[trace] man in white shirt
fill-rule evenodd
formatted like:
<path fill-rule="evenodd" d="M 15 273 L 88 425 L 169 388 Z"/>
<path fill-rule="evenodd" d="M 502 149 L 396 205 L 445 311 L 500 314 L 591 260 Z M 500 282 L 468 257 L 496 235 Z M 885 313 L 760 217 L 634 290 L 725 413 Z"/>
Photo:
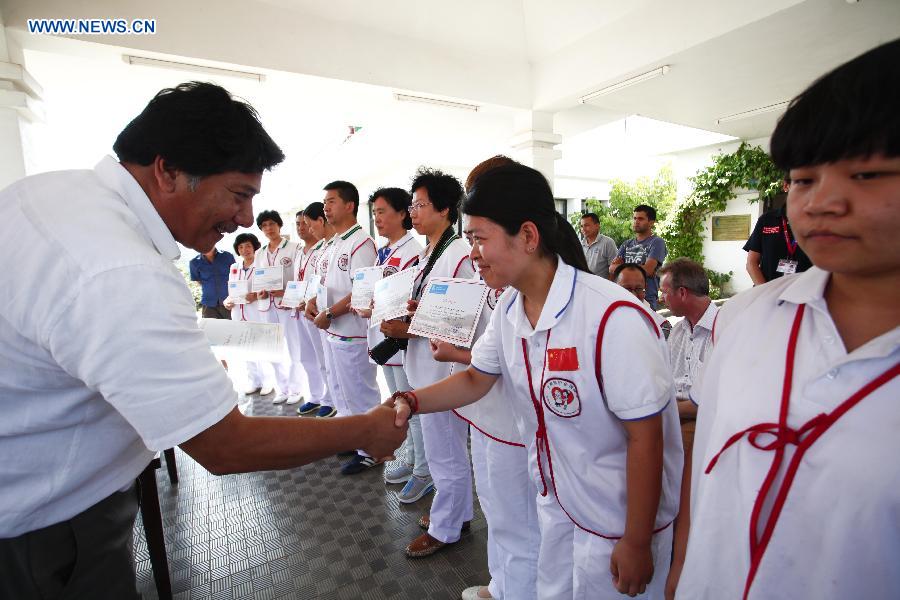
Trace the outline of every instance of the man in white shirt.
<path fill-rule="evenodd" d="M 599 217 L 594 213 L 589 212 L 582 215 L 580 222 L 582 237 L 582 245 L 589 268 L 592 273 L 606 279 L 610 279 L 610 265 L 617 255 L 618 250 L 614 240 L 600 232 L 600 226 Z"/>
<path fill-rule="evenodd" d="M 702 265 L 683 257 L 668 263 L 659 270 L 661 276 L 660 289 L 663 302 L 668 306 L 673 315 L 684 318 L 674 325 L 667 340 L 670 353 L 685 451 L 689 453 L 692 444 L 697 408 L 690 400 L 690 392 L 693 382 L 697 381 L 700 369 L 712 347 L 712 330 L 718 310 L 709 297 L 709 279 Z"/>
<path fill-rule="evenodd" d="M 236 409 L 237 395 L 197 325 L 193 300 L 172 261 L 179 256 L 177 242 L 201 252 L 211 249 L 225 234 L 253 224 L 252 197 L 259 192 L 263 172 L 283 161 L 284 155 L 262 127 L 254 110 L 216 85 L 194 82 L 161 91 L 119 136 L 113 147 L 120 160 L 106 157 L 92 170 L 54 172 L 26 178 L 0 192 L 0 237 L 8 242 L 7 276 L 16 284 L 0 286 L 0 452 L 3 459 L 0 480 L 0 598 L 137 598 L 130 544 L 137 503 L 132 483 L 157 452 L 177 445 L 215 474 L 296 467 L 355 445 L 377 456 L 389 455 L 405 438 L 405 430 L 393 427 L 393 411 L 386 408 L 341 420 L 245 417 Z M 97 244 L 96 231 L 103 231 L 103 244 Z"/>

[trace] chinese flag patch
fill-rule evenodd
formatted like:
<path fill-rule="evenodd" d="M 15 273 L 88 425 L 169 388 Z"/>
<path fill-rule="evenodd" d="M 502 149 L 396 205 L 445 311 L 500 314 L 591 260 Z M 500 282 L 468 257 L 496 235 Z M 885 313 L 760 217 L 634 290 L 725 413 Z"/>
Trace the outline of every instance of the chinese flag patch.
<path fill-rule="evenodd" d="M 399 267 L 401 266 L 401 257 L 397 256 L 394 256 L 389 258 L 386 266 L 390 266 Z"/>
<path fill-rule="evenodd" d="M 569 348 L 564 348 L 548 349 L 548 369 L 552 371 L 575 371 L 579 369 L 577 352 L 574 346 Z"/>

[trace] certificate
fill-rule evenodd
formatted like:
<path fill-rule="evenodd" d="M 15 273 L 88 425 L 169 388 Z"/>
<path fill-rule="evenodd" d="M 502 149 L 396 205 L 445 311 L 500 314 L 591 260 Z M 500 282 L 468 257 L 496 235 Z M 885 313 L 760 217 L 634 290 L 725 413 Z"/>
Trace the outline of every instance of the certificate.
<path fill-rule="evenodd" d="M 282 299 L 281 305 L 284 307 L 293 308 L 297 308 L 306 301 L 306 292 L 309 281 L 289 281 Z"/>
<path fill-rule="evenodd" d="M 425 338 L 442 340 L 458 346 L 467 348 L 471 347 L 474 335 L 489 289 L 483 282 L 471 279 L 431 278 L 427 285 L 409 326 L 409 333 Z"/>
<path fill-rule="evenodd" d="M 283 268 L 280 266 L 264 267 L 256 267 L 252 279 L 252 291 L 257 292 L 264 291 L 279 291 L 284 288 L 283 277 Z"/>
<path fill-rule="evenodd" d="M 354 271 L 350 307 L 356 309 L 370 309 L 374 296 L 374 285 L 383 278 L 383 267 L 379 266 L 360 268 Z"/>
<path fill-rule="evenodd" d="M 375 326 L 386 320 L 396 319 L 408 315 L 407 301 L 411 298 L 414 283 L 419 273 L 417 269 L 406 269 L 382 279 L 374 284 L 374 306 L 372 315 L 370 319 L 370 326 Z"/>
<path fill-rule="evenodd" d="M 228 298 L 236 305 L 247 304 L 246 296 L 250 291 L 250 280 L 228 280 Z"/>
<path fill-rule="evenodd" d="M 213 349 L 218 356 L 227 355 L 252 360 L 281 361 L 286 346 L 282 325 L 273 323 L 263 323 L 248 321 L 235 321 L 224 319 L 216 319 L 202 318 L 199 325 L 201 330 L 205 333 Z"/>
<path fill-rule="evenodd" d="M 305 300 L 308 301 L 316 297 L 318 292 L 318 279 L 305 280 L 308 285 L 305 295 Z"/>
<path fill-rule="evenodd" d="M 320 312 L 324 311 L 328 308 L 330 308 L 330 295 L 327 287 L 323 283 L 319 283 L 316 287 L 316 295 L 315 293 L 317 311 Z"/>

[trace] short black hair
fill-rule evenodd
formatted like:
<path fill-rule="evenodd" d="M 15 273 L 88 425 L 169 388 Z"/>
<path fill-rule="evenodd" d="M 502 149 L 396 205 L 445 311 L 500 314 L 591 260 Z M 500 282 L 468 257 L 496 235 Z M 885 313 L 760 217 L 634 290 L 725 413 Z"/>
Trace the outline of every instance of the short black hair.
<path fill-rule="evenodd" d="M 258 226 L 260 229 L 264 221 L 270 220 L 278 224 L 279 228 L 283 226 L 283 219 L 277 211 L 273 210 L 264 210 L 259 213 L 256 219 L 257 228 Z"/>
<path fill-rule="evenodd" d="M 600 221 L 598 216 L 596 213 L 590 212 L 586 212 L 581 215 L 581 216 L 582 221 L 583 219 L 587 218 L 593 221 L 594 223 L 599 225 Z"/>
<path fill-rule="evenodd" d="M 325 218 L 324 211 L 324 203 L 316 201 L 318 202 L 313 202 L 308 205 L 301 211 L 303 215 L 310 219 L 314 221 Z"/>
<path fill-rule="evenodd" d="M 264 129 L 255 110 L 247 103 L 234 99 L 228 91 L 217 85 L 195 81 L 164 89 L 157 93 L 140 114 L 121 131 L 112 147 L 121 162 L 148 166 L 159 156 L 170 166 L 192 175 L 201 177 L 232 171 L 247 173 L 259 173 L 270 169 L 284 160 L 284 154 Z"/>
<path fill-rule="evenodd" d="M 613 281 L 617 280 L 619 275 L 624 271 L 629 269 L 639 271 L 643 276 L 646 285 L 648 278 L 647 274 L 644 268 L 640 264 L 634 263 L 622 263 L 614 270 L 613 277 Z"/>
<path fill-rule="evenodd" d="M 379 188 L 369 196 L 368 203 L 371 211 L 374 211 L 374 202 L 379 198 L 383 198 L 395 211 L 406 213 L 402 225 L 408 232 L 412 227 L 412 222 L 409 213 L 409 207 L 411 200 L 411 196 L 407 191 L 400 188 L 392 187 L 386 188 Z"/>
<path fill-rule="evenodd" d="M 359 193 L 355 185 L 346 181 L 338 180 L 330 183 L 323 187 L 323 190 L 328 191 L 336 191 L 339 197 L 345 202 L 353 202 L 354 206 L 353 213 L 355 217 L 358 213 L 359 205 Z"/>
<path fill-rule="evenodd" d="M 235 254 L 239 253 L 238 252 L 238 247 L 242 244 L 246 242 L 250 242 L 255 250 L 253 251 L 259 250 L 261 244 L 258 238 L 254 234 L 245 232 L 238 235 L 235 239 L 233 246 Z"/>
<path fill-rule="evenodd" d="M 900 39 L 875 48 L 842 65 L 819 79 L 792 101 L 773 132 L 770 144 L 771 155 L 776 165 L 784 171 L 799 167 L 817 165 L 855 157 L 866 157 L 880 153 L 890 157 L 900 156 Z"/>
<path fill-rule="evenodd" d="M 656 209 L 654 207 L 644 204 L 640 204 L 633 209 L 633 212 L 644 212 L 647 216 L 648 220 L 656 221 L 657 215 Z"/>
<path fill-rule="evenodd" d="M 411 196 L 418 188 L 425 188 L 428 194 L 429 199 L 436 211 L 440 212 L 445 209 L 449 209 L 448 216 L 450 223 L 454 223 L 458 220 L 460 204 L 464 195 L 462 184 L 456 177 L 438 170 L 425 167 L 419 167 L 414 176 L 410 188 Z"/>

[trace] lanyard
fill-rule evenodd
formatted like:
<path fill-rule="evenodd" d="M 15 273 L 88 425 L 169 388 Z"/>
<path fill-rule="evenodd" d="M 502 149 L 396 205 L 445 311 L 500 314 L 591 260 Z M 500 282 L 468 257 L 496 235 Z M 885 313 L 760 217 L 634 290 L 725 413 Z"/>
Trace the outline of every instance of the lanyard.
<path fill-rule="evenodd" d="M 537 462 L 542 484 L 541 496 L 547 496 L 547 484 L 543 469 L 542 455 L 546 453 L 548 465 L 552 469 L 545 421 L 541 402 L 534 391 L 527 343 L 525 338 L 521 338 L 522 347 L 530 395 L 537 420 L 537 429 L 535 434 L 537 455 Z M 546 368 L 551 330 L 548 328 L 540 384 L 541 395 L 543 395 L 543 386 Z"/>
<path fill-rule="evenodd" d="M 266 249 L 267 261 L 269 266 L 274 266 L 278 255 L 281 249 L 285 247 L 287 243 L 287 240 L 283 240 L 276 250 L 273 256 L 267 247 Z"/>
<path fill-rule="evenodd" d="M 846 413 L 874 391 L 900 374 L 900 363 L 896 364 L 862 387 L 832 411 L 815 416 L 797 429 L 788 426 L 787 421 L 792 385 L 795 356 L 800 327 L 805 309 L 805 304 L 800 304 L 797 309 L 787 346 L 785 371 L 778 423 L 762 423 L 751 426 L 733 435 L 713 458 L 705 470 L 706 475 L 710 473 L 723 453 L 746 434 L 751 445 L 759 450 L 776 452 L 771 467 L 757 495 L 750 518 L 750 546 L 751 562 L 745 585 L 743 597 L 746 600 L 751 586 L 780 515 L 800 464 L 807 450 L 836 422 Z M 775 491 L 775 497 L 761 536 L 758 535 L 762 509 L 784 460 L 785 448 L 790 443 L 798 447 L 787 467 L 782 483 Z M 775 437 L 771 441 L 764 443 L 758 440 L 763 433 Z"/>
<path fill-rule="evenodd" d="M 240 280 L 245 279 L 241 274 L 246 273 L 246 280 L 249 280 L 255 269 L 255 265 L 250 267 L 241 267 L 238 272 L 238 279 Z M 247 321 L 245 314 L 244 308 L 245 304 L 241 304 L 240 307 L 241 317 L 241 321 Z M 246 272 L 249 271 L 249 273 Z"/>
<path fill-rule="evenodd" d="M 782 217 L 782 226 L 783 232 L 785 239 L 789 256 L 792 260 L 796 251 L 797 245 L 797 241 L 793 239 L 788 229 L 788 223 L 785 217 Z"/>
<path fill-rule="evenodd" d="M 299 280 L 304 280 L 305 276 L 305 271 L 317 248 L 313 247 L 308 251 L 306 260 L 302 262 L 301 268 L 299 269 L 298 274 Z"/>

